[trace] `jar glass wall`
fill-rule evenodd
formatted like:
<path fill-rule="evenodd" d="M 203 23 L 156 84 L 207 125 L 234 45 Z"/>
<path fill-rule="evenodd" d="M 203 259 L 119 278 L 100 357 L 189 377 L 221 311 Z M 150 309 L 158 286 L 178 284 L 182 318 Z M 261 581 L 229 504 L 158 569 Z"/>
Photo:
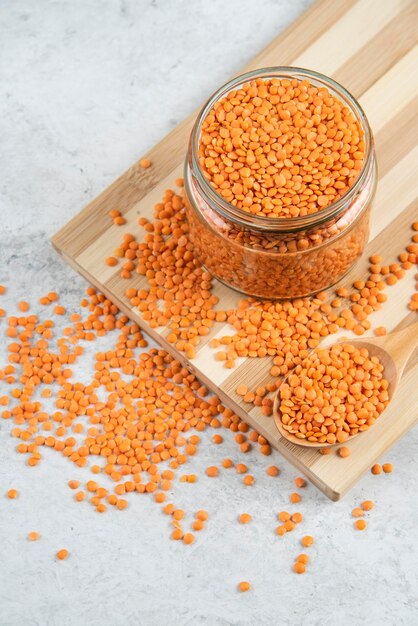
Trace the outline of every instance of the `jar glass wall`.
<path fill-rule="evenodd" d="M 195 254 L 211 274 L 227 285 L 248 295 L 268 299 L 301 297 L 323 290 L 339 281 L 363 252 L 368 239 L 370 211 L 376 185 L 376 165 L 372 135 L 366 118 L 359 104 L 346 90 L 333 80 L 314 72 L 297 68 L 276 67 L 247 73 L 226 84 L 215 93 L 201 110 L 191 134 L 185 168 L 186 213 Z M 226 201 L 211 185 L 200 166 L 199 159 L 199 145 L 202 123 L 215 103 L 242 85 L 259 78 L 266 79 L 270 78 L 308 80 L 313 85 L 326 88 L 352 112 L 364 134 L 364 159 L 358 176 L 351 188 L 335 202 L 312 214 L 295 217 L 273 218 L 251 214 Z"/>

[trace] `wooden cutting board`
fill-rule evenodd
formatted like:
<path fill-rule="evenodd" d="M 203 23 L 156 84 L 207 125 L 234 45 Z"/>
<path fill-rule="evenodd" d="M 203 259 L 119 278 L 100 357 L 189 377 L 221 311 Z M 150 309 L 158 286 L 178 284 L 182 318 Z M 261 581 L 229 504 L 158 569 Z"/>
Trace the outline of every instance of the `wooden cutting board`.
<path fill-rule="evenodd" d="M 254 59 L 245 70 L 278 65 L 292 65 L 317 70 L 331 76 L 348 88 L 359 100 L 366 112 L 375 135 L 379 172 L 379 181 L 372 220 L 371 239 L 364 257 L 343 283 L 348 284 L 366 274 L 368 254 L 381 254 L 387 262 L 393 262 L 411 237 L 410 224 L 418 219 L 418 52 L 416 26 L 418 22 L 418 3 L 414 0 L 320 0 Z M 190 362 L 166 341 L 168 328 L 151 329 L 124 295 L 132 281 L 119 278 L 119 269 L 106 266 L 103 260 L 112 254 L 124 232 L 140 232 L 137 222 L 139 214 L 151 217 L 154 204 L 160 200 L 165 188 L 174 186 L 174 180 L 181 176 L 188 138 L 194 119 L 191 115 L 146 155 L 154 164 L 146 171 L 135 164 L 77 215 L 53 237 L 53 245 L 73 267 L 110 298 L 151 336 L 181 361 L 220 397 L 224 403 L 267 438 L 279 451 L 331 499 L 338 500 L 371 465 L 384 452 L 415 423 L 418 417 L 418 367 L 414 358 L 410 361 L 398 393 L 390 406 L 373 428 L 348 443 L 352 453 L 345 461 L 334 454 L 323 457 L 315 450 L 301 448 L 288 443 L 279 436 L 272 417 L 264 417 L 256 406 L 250 410 L 234 392 L 239 381 L 252 388 L 270 381 L 270 359 L 242 359 L 233 371 L 225 369 L 214 358 L 214 352 L 208 345 L 209 338 L 229 334 L 231 328 L 219 323 L 197 349 L 197 357 Z M 390 329 L 410 324 L 416 315 L 405 306 L 414 288 L 413 271 L 390 290 L 388 302 L 371 320 L 377 324 L 382 323 Z M 232 308 L 239 299 L 238 294 L 216 282 L 213 290 L 220 298 L 222 308 Z M 115 227 L 107 215 L 111 209 L 119 209 L 127 220 L 126 227 Z M 144 278 L 133 280 L 136 288 L 146 287 Z"/>

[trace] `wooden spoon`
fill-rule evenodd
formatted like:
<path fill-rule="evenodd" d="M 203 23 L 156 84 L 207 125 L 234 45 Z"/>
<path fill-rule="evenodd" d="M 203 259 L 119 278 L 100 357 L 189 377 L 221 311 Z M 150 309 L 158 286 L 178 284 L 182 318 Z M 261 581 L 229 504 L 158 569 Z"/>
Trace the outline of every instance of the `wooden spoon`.
<path fill-rule="evenodd" d="M 391 401 L 410 356 L 418 344 L 418 321 L 407 328 L 381 337 L 375 337 L 364 339 L 347 340 L 337 343 L 349 343 L 361 348 L 367 348 L 370 356 L 377 356 L 384 368 L 383 374 L 385 378 L 389 383 L 389 401 Z M 281 419 L 280 406 L 280 386 L 274 401 L 273 413 L 276 425 L 282 437 L 297 445 L 314 448 L 321 448 L 342 444 L 317 443 L 298 438 L 284 429 Z M 350 436 L 347 440 L 351 439 L 358 434 Z M 288 379 L 286 377 L 282 384 Z"/>

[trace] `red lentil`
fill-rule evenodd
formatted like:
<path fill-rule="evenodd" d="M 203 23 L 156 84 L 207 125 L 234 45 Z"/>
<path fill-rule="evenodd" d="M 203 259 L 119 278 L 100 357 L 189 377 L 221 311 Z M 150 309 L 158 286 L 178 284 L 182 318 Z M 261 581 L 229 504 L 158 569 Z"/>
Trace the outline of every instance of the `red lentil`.
<path fill-rule="evenodd" d="M 366 529 L 367 524 L 365 520 L 361 519 L 359 520 L 357 520 L 354 524 L 356 529 L 361 531 Z"/>
<path fill-rule="evenodd" d="M 278 476 L 280 472 L 279 468 L 275 466 L 268 466 L 266 470 L 267 475 L 274 477 Z"/>
<path fill-rule="evenodd" d="M 343 446 L 338 449 L 338 455 L 343 458 L 350 456 L 351 452 L 349 448 Z"/>
<path fill-rule="evenodd" d="M 204 523 L 200 520 L 195 520 L 192 525 L 193 530 L 197 531 L 201 531 L 204 527 Z"/>
<path fill-rule="evenodd" d="M 364 511 L 369 511 L 374 508 L 374 504 L 371 500 L 367 500 L 363 502 L 362 502 L 361 506 Z"/>
<path fill-rule="evenodd" d="M 303 553 L 301 554 L 300 554 L 296 557 L 296 561 L 302 563 L 306 565 L 309 561 L 309 556 Z"/>
<path fill-rule="evenodd" d="M 65 549 L 61 549 L 56 553 L 56 557 L 60 560 L 64 560 L 68 558 L 69 554 L 69 552 Z"/>
<path fill-rule="evenodd" d="M 40 537 L 39 533 L 35 531 L 33 531 L 28 533 L 28 540 L 31 541 L 37 541 Z"/>
<path fill-rule="evenodd" d="M 304 547 L 308 547 L 312 545 L 314 542 L 313 538 L 310 536 L 304 536 L 301 540 L 301 542 Z"/>
<path fill-rule="evenodd" d="M 305 573 L 306 569 L 305 565 L 304 563 L 300 561 L 296 561 L 296 563 L 294 563 L 293 568 L 296 574 L 301 574 Z"/>

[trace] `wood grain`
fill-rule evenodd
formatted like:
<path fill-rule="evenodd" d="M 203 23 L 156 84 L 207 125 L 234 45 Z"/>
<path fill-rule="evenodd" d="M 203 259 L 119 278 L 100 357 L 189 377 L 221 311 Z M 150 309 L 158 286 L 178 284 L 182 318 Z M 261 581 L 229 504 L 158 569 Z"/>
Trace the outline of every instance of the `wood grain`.
<path fill-rule="evenodd" d="M 390 263 L 411 238 L 410 224 L 418 219 L 418 109 L 418 86 L 416 76 L 418 53 L 416 26 L 418 4 L 413 0 L 357 0 L 320 0 L 255 58 L 245 70 L 274 65 L 300 65 L 327 73 L 342 83 L 358 97 L 374 130 L 379 172 L 379 180 L 372 219 L 371 238 L 364 256 L 343 282 L 347 285 L 366 274 L 369 254 L 379 253 Z M 234 370 L 225 369 L 216 361 L 209 342 L 212 337 L 228 334 L 232 331 L 226 324 L 217 324 L 199 345 L 196 358 L 190 362 L 167 342 L 168 328 L 150 329 L 125 296 L 126 287 L 146 288 L 146 278 L 139 276 L 124 282 L 119 276 L 119 270 L 105 265 L 104 260 L 118 245 L 124 232 L 136 231 L 138 215 L 151 217 L 154 204 L 161 199 L 164 189 L 173 186 L 176 177 L 181 176 L 188 137 L 195 116 L 191 115 L 148 153 L 153 167 L 145 171 L 135 164 L 61 229 L 53 239 L 53 245 L 72 266 L 111 299 L 156 341 L 175 356 L 221 397 L 222 401 L 261 433 L 291 462 L 331 499 L 339 499 L 389 446 L 412 427 L 418 417 L 416 390 L 418 386 L 418 370 L 416 355 L 411 358 L 394 400 L 372 429 L 349 442 L 352 453 L 349 463 L 335 455 L 323 456 L 316 451 L 295 446 L 280 437 L 271 417 L 264 417 L 258 407 L 249 408 L 235 392 L 238 382 L 253 387 L 270 382 L 271 359 L 239 359 Z M 383 310 L 373 315 L 373 321 L 390 329 L 408 326 L 417 316 L 407 310 L 406 303 L 415 287 L 411 273 L 391 289 Z M 233 308 L 241 296 L 215 281 L 214 289 L 224 308 Z M 115 208 L 121 210 L 127 221 L 126 228 L 116 227 L 109 221 L 108 212 Z"/>

